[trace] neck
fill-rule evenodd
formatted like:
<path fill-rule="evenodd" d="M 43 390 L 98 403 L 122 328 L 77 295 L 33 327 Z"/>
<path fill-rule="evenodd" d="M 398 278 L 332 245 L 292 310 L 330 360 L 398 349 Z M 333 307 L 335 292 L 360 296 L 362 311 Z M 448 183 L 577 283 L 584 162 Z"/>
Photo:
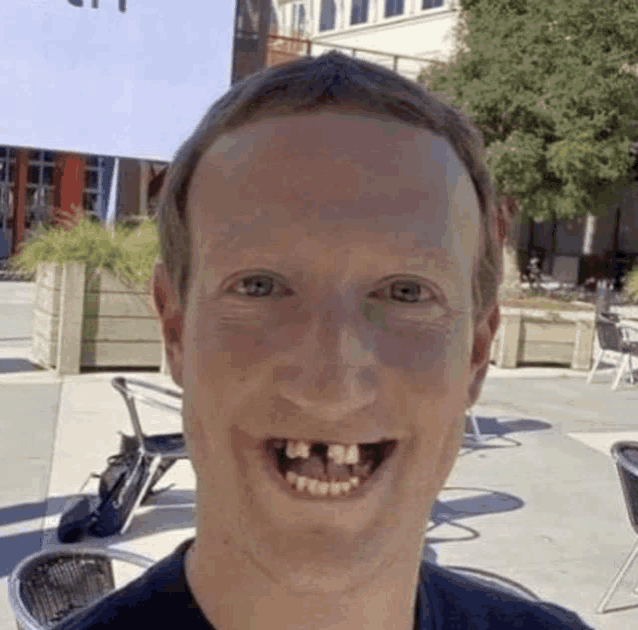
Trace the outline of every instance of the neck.
<path fill-rule="evenodd" d="M 374 579 L 346 592 L 316 593 L 300 592 L 276 583 L 244 555 L 226 547 L 225 554 L 196 538 L 186 556 L 186 578 L 195 599 L 207 620 L 218 630 L 270 630 L 311 628 L 315 630 L 350 630 L 354 627 L 363 627 L 369 630 L 413 630 L 419 562 L 397 561 L 375 575 Z M 420 558 L 420 550 L 416 550 L 412 558 Z"/>

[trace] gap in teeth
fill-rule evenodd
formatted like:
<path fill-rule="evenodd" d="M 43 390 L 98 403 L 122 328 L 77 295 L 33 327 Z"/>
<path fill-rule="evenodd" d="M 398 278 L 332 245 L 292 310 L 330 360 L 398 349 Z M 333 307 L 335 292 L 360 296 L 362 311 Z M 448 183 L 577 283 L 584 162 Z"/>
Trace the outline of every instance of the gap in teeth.
<path fill-rule="evenodd" d="M 333 461 L 338 465 L 355 465 L 359 463 L 360 459 L 360 449 L 358 444 L 342 445 L 344 444 L 332 444 L 327 446 L 327 459 Z M 308 442 L 287 440 L 285 450 L 286 457 L 293 459 L 300 458 L 309 459 L 311 451 L 311 444 Z"/>

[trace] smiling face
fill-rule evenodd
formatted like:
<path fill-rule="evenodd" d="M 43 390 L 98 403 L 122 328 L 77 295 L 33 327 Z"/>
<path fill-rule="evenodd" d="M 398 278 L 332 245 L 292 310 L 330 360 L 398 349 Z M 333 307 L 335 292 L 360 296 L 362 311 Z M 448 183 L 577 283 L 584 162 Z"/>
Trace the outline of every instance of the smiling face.
<path fill-rule="evenodd" d="M 202 158 L 191 181 L 188 200 L 192 237 L 191 281 L 186 312 L 175 317 L 164 314 L 164 326 L 181 330 L 170 344 L 173 376 L 184 388 L 184 430 L 198 484 L 197 540 L 224 540 L 271 579 L 294 590 L 320 593 L 350 588 L 375 576 L 382 567 L 410 558 L 416 563 L 431 505 L 451 469 L 462 439 L 465 405 L 473 403 L 470 392 L 480 388 L 494 326 L 473 325 L 472 277 L 479 251 L 479 207 L 473 183 L 448 143 L 441 137 L 394 120 L 344 112 L 327 112 L 256 121 L 220 138 Z"/>

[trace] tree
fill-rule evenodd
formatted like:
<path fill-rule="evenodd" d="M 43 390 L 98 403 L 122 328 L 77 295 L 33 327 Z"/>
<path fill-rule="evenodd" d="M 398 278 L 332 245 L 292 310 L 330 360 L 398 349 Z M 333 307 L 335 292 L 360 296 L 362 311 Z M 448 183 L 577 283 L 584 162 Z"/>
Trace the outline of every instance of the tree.
<path fill-rule="evenodd" d="M 456 51 L 448 64 L 431 68 L 422 77 L 430 89 L 468 114 L 483 133 L 487 149 L 487 160 L 500 196 L 517 199 L 519 218 L 550 219 L 600 215 L 608 209 L 618 191 L 635 179 L 631 147 L 638 138 L 638 49 L 635 45 L 635 34 L 638 23 L 638 0 L 611 0 L 605 3 L 595 3 L 590 0 L 461 0 L 462 8 L 456 34 Z"/>

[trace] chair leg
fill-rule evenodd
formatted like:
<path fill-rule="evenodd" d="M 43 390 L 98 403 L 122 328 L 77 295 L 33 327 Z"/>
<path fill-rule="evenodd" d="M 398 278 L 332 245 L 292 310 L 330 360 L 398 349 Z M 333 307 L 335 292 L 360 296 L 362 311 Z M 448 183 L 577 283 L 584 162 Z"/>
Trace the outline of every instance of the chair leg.
<path fill-rule="evenodd" d="M 470 421 L 472 425 L 473 430 L 475 439 L 479 444 L 483 444 L 483 437 L 478 426 L 475 414 L 472 411 L 470 414 Z"/>
<path fill-rule="evenodd" d="M 629 371 L 630 377 L 630 385 L 634 385 L 633 367 L 631 354 L 628 354 Z"/>
<path fill-rule="evenodd" d="M 604 350 L 600 350 L 593 366 L 588 376 L 586 383 L 590 384 L 597 369 L 601 361 L 604 354 Z"/>
<path fill-rule="evenodd" d="M 597 608 L 596 612 L 600 614 L 607 612 L 607 605 L 625 575 L 638 554 L 638 543 L 637 541 L 632 551 L 607 590 Z M 637 602 L 636 606 L 638 606 Z"/>
<path fill-rule="evenodd" d="M 628 364 L 629 355 L 625 354 L 621 362 L 617 372 L 616 377 L 612 386 L 612 391 L 616 391 L 620 383 L 621 379 L 624 374 Z"/>
<path fill-rule="evenodd" d="M 156 471 L 161 461 L 161 455 L 156 455 L 151 462 L 145 477 L 138 492 L 134 503 L 119 533 L 124 534 L 128 529 L 136 512 L 152 481 Z"/>

